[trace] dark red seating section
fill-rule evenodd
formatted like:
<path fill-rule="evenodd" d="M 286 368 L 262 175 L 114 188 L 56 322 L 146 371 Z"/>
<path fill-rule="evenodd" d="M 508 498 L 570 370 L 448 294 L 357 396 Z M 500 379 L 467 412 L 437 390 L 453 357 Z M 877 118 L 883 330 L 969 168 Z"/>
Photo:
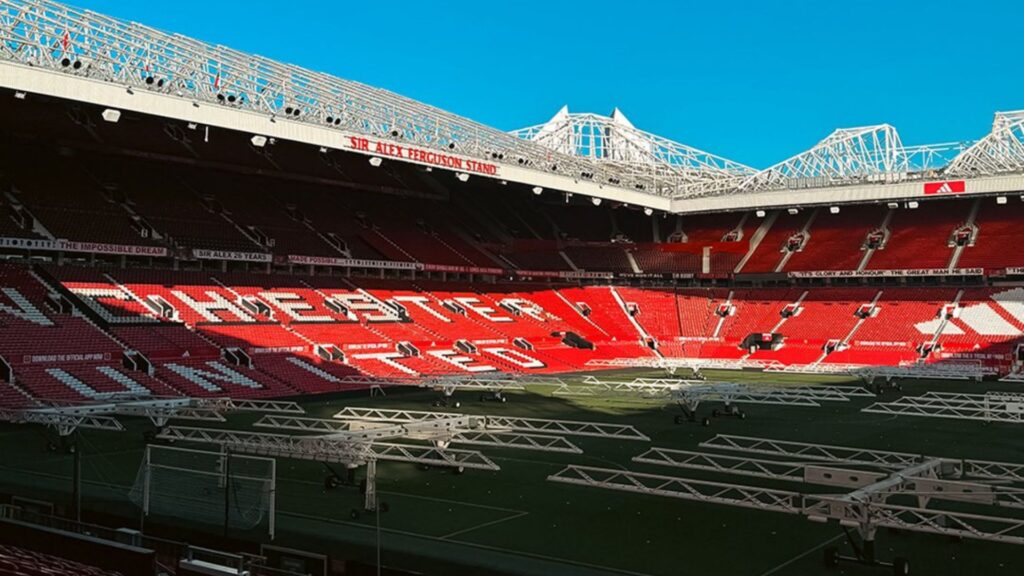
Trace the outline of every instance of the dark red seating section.
<path fill-rule="evenodd" d="M 8 545 L 0 545 L 0 576 L 119 576 L 119 572 L 110 571 L 55 556 Z"/>
<path fill-rule="evenodd" d="M 589 199 L 485 185 L 472 180 L 455 187 L 430 172 L 403 175 L 361 162 L 346 162 L 343 169 L 325 154 L 317 170 L 341 176 L 340 180 L 310 178 L 271 170 L 257 174 L 229 164 L 190 165 L 83 150 L 64 155 L 36 142 L 14 140 L 0 144 L 0 237 L 45 239 L 163 247 L 182 257 L 201 249 L 268 254 L 282 259 L 290 255 L 403 261 L 452 267 L 570 270 L 569 264 L 557 253 L 563 250 L 577 267 L 589 271 L 636 272 L 625 253 L 632 253 L 638 269 L 646 273 L 687 273 L 726 277 L 733 274 L 765 221 L 752 211 L 677 216 L 647 215 L 641 210 L 607 202 L 595 207 Z M 993 270 L 1024 265 L 1024 256 L 999 247 L 1024 243 L 1024 233 L 1017 224 L 1024 215 L 1024 204 L 1015 197 L 998 206 L 993 198 L 921 200 L 915 210 L 905 202 L 892 210 L 885 204 L 844 206 L 834 215 L 826 207 L 801 209 L 793 216 L 782 210 L 745 263 L 742 273 L 855 269 L 862 260 L 864 239 L 890 215 L 888 241 L 867 263 L 869 270 L 943 268 L 951 263 L 950 237 L 955 228 L 967 222 L 977 202 L 975 244 L 965 249 L 958 265 Z M 779 269 L 786 240 L 810 220 L 804 245 Z M 273 153 L 288 157 L 297 151 L 282 144 Z M 684 250 L 660 250 L 657 244 L 683 244 Z M 549 243 L 540 251 L 533 242 Z M 107 138 L 122 137 L 105 130 Z"/>

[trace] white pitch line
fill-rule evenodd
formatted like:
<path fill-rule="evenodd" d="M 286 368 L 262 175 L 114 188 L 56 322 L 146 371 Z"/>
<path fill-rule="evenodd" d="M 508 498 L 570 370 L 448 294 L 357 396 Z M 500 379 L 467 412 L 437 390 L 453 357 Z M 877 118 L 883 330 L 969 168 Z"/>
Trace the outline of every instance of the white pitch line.
<path fill-rule="evenodd" d="M 482 523 L 478 525 L 459 530 L 439 537 L 438 538 L 442 540 L 446 540 L 452 537 L 463 534 L 494 525 L 519 518 L 520 518 L 529 514 L 526 512 L 522 512 L 492 521 Z"/>
<path fill-rule="evenodd" d="M 597 570 L 610 574 L 621 574 L 625 576 L 651 576 L 653 575 L 607 566 L 603 566 L 530 552 L 457 540 L 443 540 L 439 537 L 412 532 L 382 527 L 381 532 L 397 534 L 421 539 L 441 542 L 446 544 L 462 546 L 497 552 L 556 563 L 574 566 L 592 570 Z M 338 524 L 366 530 L 373 530 L 375 526 L 318 516 L 299 513 L 278 511 L 279 515 L 290 516 L 330 524 Z"/>
<path fill-rule="evenodd" d="M 761 574 L 760 576 L 769 576 L 777 572 L 799 560 L 813 553 L 843 537 L 844 535 L 840 534 L 829 539 L 815 546 L 796 556 Z"/>

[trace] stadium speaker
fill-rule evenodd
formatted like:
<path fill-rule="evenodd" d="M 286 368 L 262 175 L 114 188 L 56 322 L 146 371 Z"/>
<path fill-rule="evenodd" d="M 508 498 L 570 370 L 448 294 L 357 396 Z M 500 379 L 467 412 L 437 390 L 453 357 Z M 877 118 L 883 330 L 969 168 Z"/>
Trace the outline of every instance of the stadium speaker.
<path fill-rule="evenodd" d="M 82 66 L 82 62 L 78 60 L 77 60 L 72 64 L 73 69 L 77 70 L 81 68 Z"/>
<path fill-rule="evenodd" d="M 70 59 L 65 57 L 60 62 L 61 66 L 64 67 L 68 67 L 72 64 L 71 63 Z"/>
<path fill-rule="evenodd" d="M 329 116 L 327 117 L 326 118 L 326 123 L 328 124 L 332 124 L 334 120 L 333 117 Z"/>

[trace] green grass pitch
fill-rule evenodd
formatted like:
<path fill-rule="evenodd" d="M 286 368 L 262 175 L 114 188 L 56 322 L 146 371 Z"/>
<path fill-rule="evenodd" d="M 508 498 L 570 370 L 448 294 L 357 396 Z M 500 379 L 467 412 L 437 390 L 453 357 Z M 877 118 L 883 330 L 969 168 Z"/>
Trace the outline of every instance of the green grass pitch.
<path fill-rule="evenodd" d="M 477 402 L 477 393 L 456 393 L 463 406 L 457 412 L 630 423 L 652 438 L 650 442 L 570 437 L 585 453 L 574 455 L 476 447 L 502 467 L 494 472 L 470 470 L 461 476 L 442 469 L 423 470 L 411 464 L 380 463 L 377 490 L 390 509 L 380 516 L 383 561 L 386 565 L 431 574 L 506 573 L 528 575 L 665 575 L 801 576 L 827 573 L 876 574 L 888 572 L 847 564 L 830 573 L 821 564 L 822 549 L 833 544 L 846 548 L 838 525 L 813 523 L 802 517 L 554 483 L 545 478 L 570 463 L 765 486 L 772 483 L 633 463 L 630 459 L 652 446 L 688 449 L 719 433 L 1024 463 L 1024 429 L 1017 425 L 861 414 L 868 398 L 810 408 L 746 405 L 747 419 L 718 418 L 709 426 L 673 423 L 678 407 L 625 399 L 552 397 L 549 388 L 539 387 L 511 394 L 507 404 Z M 376 536 L 375 517 L 367 513 L 354 520 L 349 512 L 362 506 L 362 496 L 354 486 L 325 491 L 326 468 L 316 462 L 278 461 L 277 536 L 274 544 L 373 562 Z M 83 504 L 87 515 L 118 516 L 123 526 L 138 527 L 140 513 L 126 498 L 143 456 L 143 432 L 153 428 L 144 420 L 126 420 L 128 430 L 121 433 L 82 431 Z M 878 554 L 883 559 L 898 555 L 910 558 L 914 573 L 941 576 L 967 574 L 1021 575 L 1024 571 L 1024 547 L 894 532 L 879 531 Z M 46 450 L 53 435 L 36 426 L 0 426 L 0 492 L 64 505 L 70 498 L 72 456 Z M 345 405 L 432 410 L 433 392 L 389 391 L 387 397 L 370 398 L 364 393 L 302 400 L 310 417 L 329 417 Z M 844 382 L 839 378 L 732 372 L 707 374 L 710 379 L 800 384 Z M 1010 385 L 957 382 L 904 382 L 904 395 L 931 390 L 963 391 L 1014 388 Z M 182 523 L 169 518 L 149 518 L 146 527 L 173 534 Z M 244 428 L 254 419 L 252 415 L 233 415 L 226 426 Z M 647 371 L 605 373 L 609 379 L 658 375 Z M 265 541 L 266 534 L 234 532 L 232 536 Z M 221 534 L 221 525 L 197 527 L 213 535 Z"/>

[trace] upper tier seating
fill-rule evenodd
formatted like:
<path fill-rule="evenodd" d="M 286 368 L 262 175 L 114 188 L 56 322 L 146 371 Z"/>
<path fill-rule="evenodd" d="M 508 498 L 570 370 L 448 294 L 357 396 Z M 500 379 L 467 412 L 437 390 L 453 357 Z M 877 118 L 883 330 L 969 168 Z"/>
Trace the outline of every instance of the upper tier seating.
<path fill-rule="evenodd" d="M 948 243 L 955 227 L 967 218 L 971 203 L 963 201 L 948 201 L 946 202 L 922 202 L 918 209 L 897 209 L 888 225 L 891 235 L 883 248 L 876 250 L 868 264 L 868 268 L 878 270 L 916 268 L 947 268 L 953 252 Z"/>
<path fill-rule="evenodd" d="M 587 246 L 568 246 L 564 250 L 576 266 L 586 271 L 604 271 L 628 273 L 634 271 L 629 263 L 624 249 L 616 246 L 599 247 Z"/>
<path fill-rule="evenodd" d="M 783 248 L 790 237 L 802 230 L 813 211 L 804 211 L 792 216 L 783 210 L 778 215 L 767 233 L 763 238 L 752 255 L 745 264 L 742 273 L 757 273 L 774 272 L 784 254 Z"/>
<path fill-rule="evenodd" d="M 1007 250 L 1008 246 L 1016 247 L 1024 244 L 1024 230 L 1021 225 L 1024 220 L 1024 203 L 1011 197 L 1006 205 L 998 205 L 994 199 L 988 198 L 982 199 L 976 219 L 977 231 L 974 245 L 965 248 L 958 263 L 958 267 L 965 268 L 981 267 L 990 270 L 1008 267 L 1017 267 L 1024 266 L 1024 253 L 1016 249 Z"/>
<path fill-rule="evenodd" d="M 856 270 L 864 254 L 863 246 L 868 234 L 882 223 L 887 208 L 883 205 L 870 205 L 866 206 L 843 206 L 839 214 L 832 214 L 827 210 L 819 208 L 803 248 L 792 255 L 784 267 L 785 271 L 852 270 Z"/>

